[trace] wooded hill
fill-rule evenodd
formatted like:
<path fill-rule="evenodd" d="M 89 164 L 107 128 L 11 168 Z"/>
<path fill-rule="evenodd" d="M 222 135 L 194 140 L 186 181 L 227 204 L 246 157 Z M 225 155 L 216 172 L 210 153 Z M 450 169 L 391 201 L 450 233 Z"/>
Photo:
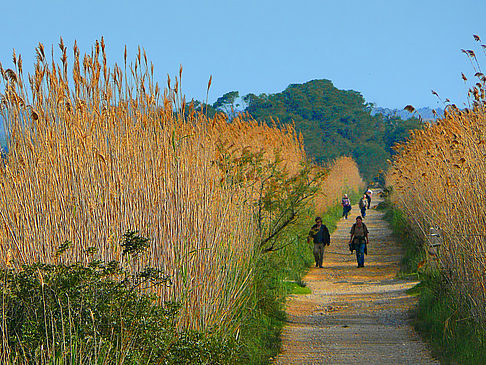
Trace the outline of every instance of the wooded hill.
<path fill-rule="evenodd" d="M 281 93 L 256 95 L 252 93 L 242 97 L 246 107 L 244 111 L 250 113 L 256 120 L 270 122 L 271 117 L 280 123 L 290 123 L 294 122 L 297 130 L 302 133 L 307 154 L 319 163 L 325 163 L 341 156 L 352 156 L 356 161 L 365 180 L 371 182 L 380 171 L 386 169 L 386 161 L 393 153 L 392 146 L 408 137 L 409 130 L 420 128 L 422 123 L 417 119 L 411 119 L 404 121 L 398 117 L 384 117 L 380 114 L 371 115 L 372 105 L 366 102 L 359 92 L 352 90 L 341 90 L 335 87 L 330 80 L 313 80 L 303 84 L 291 84 Z M 229 114 L 238 109 L 239 93 L 233 90 L 219 98 L 212 106 L 215 110 Z"/>

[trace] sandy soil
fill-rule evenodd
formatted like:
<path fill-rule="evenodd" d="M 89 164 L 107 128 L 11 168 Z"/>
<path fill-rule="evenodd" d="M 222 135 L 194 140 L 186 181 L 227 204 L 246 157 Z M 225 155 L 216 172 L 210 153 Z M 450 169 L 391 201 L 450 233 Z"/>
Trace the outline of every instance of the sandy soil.
<path fill-rule="evenodd" d="M 370 209 L 364 221 L 370 232 L 370 242 L 364 268 L 357 268 L 356 256 L 350 253 L 347 244 L 349 237 L 349 231 L 359 211 L 358 206 L 353 206 L 351 218 L 347 220 L 341 219 L 336 230 L 331 237 L 331 245 L 326 248 L 323 269 L 312 268 L 304 279 L 313 294 L 306 295 L 295 295 L 290 297 L 287 304 L 288 323 L 284 328 L 282 338 L 282 353 L 274 360 L 274 364 L 438 364 L 426 346 L 410 325 L 410 312 L 417 300 L 405 291 L 414 286 L 418 282 L 398 279 L 399 264 L 402 253 L 401 249 L 395 241 L 388 223 L 382 219 L 384 213 Z M 374 193 L 372 207 L 381 201 Z"/>

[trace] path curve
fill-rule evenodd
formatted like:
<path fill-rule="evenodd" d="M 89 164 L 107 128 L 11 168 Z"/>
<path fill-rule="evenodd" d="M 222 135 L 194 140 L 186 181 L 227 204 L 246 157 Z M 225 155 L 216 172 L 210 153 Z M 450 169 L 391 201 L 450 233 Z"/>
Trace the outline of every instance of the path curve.
<path fill-rule="evenodd" d="M 353 206 L 350 219 L 339 221 L 337 228 L 331 237 L 331 245 L 326 250 L 323 269 L 312 268 L 304 279 L 313 294 L 305 295 L 292 295 L 287 302 L 288 322 L 282 332 L 282 353 L 275 359 L 274 364 L 439 364 L 410 325 L 410 311 L 417 299 L 407 294 L 406 290 L 414 286 L 417 282 L 397 279 L 402 251 L 394 238 L 387 222 L 383 220 L 383 213 L 374 209 L 370 210 L 364 221 L 369 229 L 370 242 L 364 268 L 357 268 L 356 257 L 350 253 L 347 246 L 350 228 L 359 211 L 358 206 Z M 382 200 L 374 194 L 371 206 L 375 206 Z"/>

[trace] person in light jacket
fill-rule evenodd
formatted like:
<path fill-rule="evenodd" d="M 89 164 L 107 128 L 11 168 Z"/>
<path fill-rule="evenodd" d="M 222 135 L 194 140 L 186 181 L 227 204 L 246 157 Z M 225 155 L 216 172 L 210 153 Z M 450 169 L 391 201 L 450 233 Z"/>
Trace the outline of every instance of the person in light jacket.
<path fill-rule="evenodd" d="M 358 268 L 364 267 L 364 255 L 367 254 L 367 245 L 369 242 L 368 234 L 368 230 L 366 226 L 362 221 L 362 217 L 358 216 L 350 231 L 351 236 L 349 241 L 350 251 L 356 250 L 356 256 L 357 260 Z"/>
<path fill-rule="evenodd" d="M 363 197 L 360 199 L 358 204 L 361 211 L 361 215 L 363 219 L 366 216 L 366 212 L 368 201 L 366 194 L 363 194 Z"/>

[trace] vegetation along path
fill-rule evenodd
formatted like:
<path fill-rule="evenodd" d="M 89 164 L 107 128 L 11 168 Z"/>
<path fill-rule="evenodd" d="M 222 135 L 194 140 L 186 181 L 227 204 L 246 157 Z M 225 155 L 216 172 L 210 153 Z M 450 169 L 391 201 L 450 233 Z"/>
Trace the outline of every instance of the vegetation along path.
<path fill-rule="evenodd" d="M 374 209 L 369 210 L 364 222 L 370 230 L 369 239 L 368 254 L 365 258 L 365 267 L 357 269 L 356 254 L 351 254 L 348 249 L 349 231 L 359 211 L 358 206 L 353 206 L 351 217 L 347 220 L 341 219 L 336 230 L 331 237 L 331 245 L 326 250 L 323 269 L 312 268 L 304 279 L 313 294 L 293 296 L 289 299 L 287 307 L 288 325 L 283 329 L 282 340 L 282 352 L 274 362 L 278 364 L 438 364 L 410 325 L 410 311 L 417 300 L 405 292 L 417 283 L 397 278 L 402 252 L 381 212 Z M 374 193 L 372 207 L 381 201 Z"/>

